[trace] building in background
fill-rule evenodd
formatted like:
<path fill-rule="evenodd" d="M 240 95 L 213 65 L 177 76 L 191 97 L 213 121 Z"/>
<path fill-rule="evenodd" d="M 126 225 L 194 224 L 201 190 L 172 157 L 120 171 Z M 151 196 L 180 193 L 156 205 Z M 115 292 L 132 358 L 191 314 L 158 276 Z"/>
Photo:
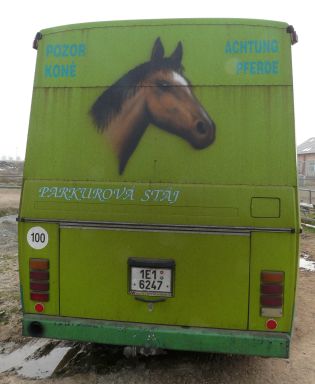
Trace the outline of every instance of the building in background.
<path fill-rule="evenodd" d="M 315 137 L 312 137 L 298 146 L 297 149 L 298 162 L 298 166 L 299 184 L 302 186 L 315 186 Z"/>

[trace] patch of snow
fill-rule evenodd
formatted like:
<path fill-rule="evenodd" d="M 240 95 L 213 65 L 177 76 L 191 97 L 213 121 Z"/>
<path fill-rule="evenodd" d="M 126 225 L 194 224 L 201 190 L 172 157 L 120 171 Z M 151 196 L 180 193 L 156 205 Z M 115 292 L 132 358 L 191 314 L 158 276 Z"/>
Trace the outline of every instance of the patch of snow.
<path fill-rule="evenodd" d="M 302 253 L 302 254 L 300 258 L 299 266 L 302 270 L 303 269 L 310 271 L 315 271 L 315 262 L 311 260 L 307 260 L 309 259 L 309 255 Z"/>
<path fill-rule="evenodd" d="M 15 371 L 19 375 L 28 378 L 36 379 L 47 378 L 51 376 L 61 361 L 72 347 L 55 347 L 46 354 L 36 356 L 36 354 L 50 342 L 44 339 L 39 339 L 37 340 L 32 340 L 27 344 L 7 354 L 0 354 L 0 373 L 8 371 Z"/>
<path fill-rule="evenodd" d="M 16 223 L 16 221 L 17 215 L 6 215 L 8 216 L 4 216 L 0 217 L 0 223 Z"/>
<path fill-rule="evenodd" d="M 302 223 L 303 226 L 310 228 L 315 229 L 315 226 L 314 225 Z"/>
<path fill-rule="evenodd" d="M 11 370 L 16 367 L 20 367 L 19 368 L 23 366 L 22 362 L 30 355 L 34 353 L 37 349 L 43 346 L 46 342 L 45 340 L 39 340 L 34 342 L 34 341 L 27 344 L 19 348 L 8 354 L 4 355 L 0 355 L 0 373 L 2 373 L 8 370 Z"/>

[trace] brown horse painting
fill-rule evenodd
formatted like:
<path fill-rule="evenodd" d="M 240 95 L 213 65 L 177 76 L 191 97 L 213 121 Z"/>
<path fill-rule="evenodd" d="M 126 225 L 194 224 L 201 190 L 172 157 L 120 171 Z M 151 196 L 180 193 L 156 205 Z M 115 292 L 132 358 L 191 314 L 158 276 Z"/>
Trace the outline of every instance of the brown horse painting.
<path fill-rule="evenodd" d="M 168 132 L 176 135 L 188 141 L 195 149 L 207 148 L 215 140 L 215 124 L 193 94 L 189 81 L 183 76 L 181 63 L 183 54 L 182 42 L 179 42 L 173 53 L 168 57 L 164 57 L 164 48 L 159 37 L 155 42 L 153 47 L 150 61 L 144 63 L 131 70 L 101 94 L 92 106 L 90 113 L 99 132 L 106 134 L 119 160 L 119 173 L 122 174 L 128 161 L 138 144 L 148 125 L 152 124 Z"/>

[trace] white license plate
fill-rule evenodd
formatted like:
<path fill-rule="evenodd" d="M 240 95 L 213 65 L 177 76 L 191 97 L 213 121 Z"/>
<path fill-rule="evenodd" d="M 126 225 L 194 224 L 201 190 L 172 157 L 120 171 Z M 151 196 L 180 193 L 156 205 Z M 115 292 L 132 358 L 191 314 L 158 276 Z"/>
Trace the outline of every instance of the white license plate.
<path fill-rule="evenodd" d="M 163 268 L 131 267 L 130 286 L 130 293 L 136 295 L 146 294 L 152 296 L 172 296 L 172 269 Z"/>

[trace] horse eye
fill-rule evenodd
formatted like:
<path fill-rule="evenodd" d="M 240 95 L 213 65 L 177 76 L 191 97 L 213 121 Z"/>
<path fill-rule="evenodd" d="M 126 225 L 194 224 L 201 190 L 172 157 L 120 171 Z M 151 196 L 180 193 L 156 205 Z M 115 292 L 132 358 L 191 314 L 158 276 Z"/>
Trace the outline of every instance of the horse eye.
<path fill-rule="evenodd" d="M 157 86 L 161 89 L 166 90 L 166 88 L 171 86 L 171 83 L 170 83 L 166 81 L 159 81 L 158 83 L 157 81 Z"/>

